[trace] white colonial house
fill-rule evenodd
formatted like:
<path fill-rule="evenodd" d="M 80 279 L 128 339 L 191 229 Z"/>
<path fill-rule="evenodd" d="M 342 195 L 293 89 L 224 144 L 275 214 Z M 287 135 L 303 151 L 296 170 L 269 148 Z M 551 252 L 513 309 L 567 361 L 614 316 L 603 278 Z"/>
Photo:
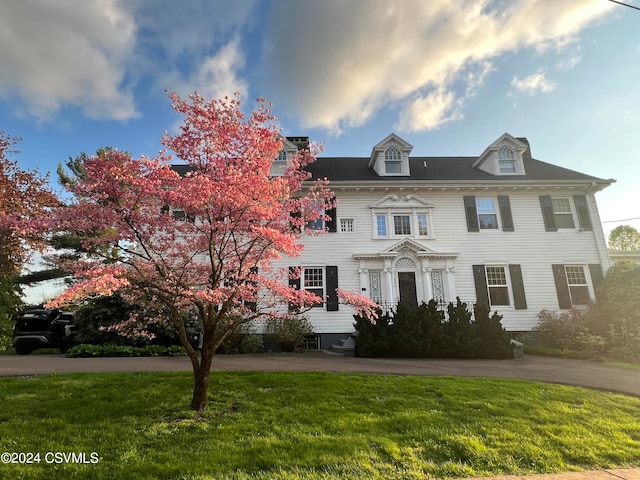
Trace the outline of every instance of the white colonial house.
<path fill-rule="evenodd" d="M 385 307 L 404 302 L 415 304 L 434 298 L 444 304 L 459 298 L 467 303 L 486 302 L 503 316 L 503 326 L 510 331 L 530 331 L 537 325 L 537 313 L 544 309 L 557 310 L 585 304 L 595 297 L 595 287 L 609 267 L 610 261 L 594 195 L 614 182 L 563 168 L 533 158 L 528 141 L 505 133 L 477 156 L 432 157 L 412 156 L 412 145 L 393 133 L 374 146 L 369 157 L 321 157 L 308 168 L 314 178 L 328 178 L 338 202 L 335 210 L 326 212 L 332 219 L 309 227 L 328 231 L 322 236 L 305 235 L 303 256 L 287 260 L 289 266 L 303 269 L 297 287 L 311 290 L 324 298 L 325 302 L 307 313 L 319 341 L 319 348 L 327 348 L 338 339 L 354 332 L 353 309 L 338 302 L 336 288 L 362 293 Z M 277 175 L 289 156 L 309 142 L 305 137 L 287 137 L 284 150 L 274 165 L 273 174 Z"/>

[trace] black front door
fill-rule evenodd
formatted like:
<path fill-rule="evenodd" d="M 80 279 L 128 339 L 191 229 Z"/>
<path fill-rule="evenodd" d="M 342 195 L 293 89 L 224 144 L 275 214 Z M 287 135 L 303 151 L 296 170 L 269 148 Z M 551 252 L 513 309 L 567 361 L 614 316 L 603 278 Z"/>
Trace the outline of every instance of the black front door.
<path fill-rule="evenodd" d="M 408 305 L 416 306 L 418 303 L 417 299 L 416 280 L 414 272 L 398 272 L 398 281 L 400 298 L 400 302 L 404 303 Z"/>

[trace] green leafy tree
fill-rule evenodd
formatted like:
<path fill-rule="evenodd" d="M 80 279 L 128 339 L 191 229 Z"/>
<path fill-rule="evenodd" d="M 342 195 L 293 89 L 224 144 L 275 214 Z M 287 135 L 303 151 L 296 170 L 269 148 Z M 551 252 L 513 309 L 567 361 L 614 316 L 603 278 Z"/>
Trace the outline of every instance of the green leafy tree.
<path fill-rule="evenodd" d="M 629 251 L 640 250 L 640 232 L 632 226 L 624 225 L 620 225 L 611 231 L 608 241 L 609 247 L 611 250 L 622 251 Z"/>
<path fill-rule="evenodd" d="M 0 279 L 0 353 L 4 353 L 11 347 L 12 343 L 11 344 L 13 325 L 13 316 L 19 309 L 22 304 L 19 293 L 19 290 L 15 288 L 13 281 L 9 279 Z"/>

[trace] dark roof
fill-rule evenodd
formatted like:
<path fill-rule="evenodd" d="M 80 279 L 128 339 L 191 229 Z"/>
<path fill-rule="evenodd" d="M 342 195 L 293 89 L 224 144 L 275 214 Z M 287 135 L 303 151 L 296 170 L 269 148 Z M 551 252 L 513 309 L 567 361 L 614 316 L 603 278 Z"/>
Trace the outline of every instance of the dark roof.
<path fill-rule="evenodd" d="M 499 181 L 546 181 L 579 181 L 612 183 L 611 181 L 598 178 L 531 158 L 525 155 L 523 159 L 526 175 L 493 175 L 472 166 L 478 157 L 409 157 L 411 176 L 380 176 L 372 169 L 368 167 L 369 157 L 320 157 L 313 163 L 305 168 L 312 173 L 312 179 L 326 178 L 333 182 L 348 181 L 398 182 L 407 181 Z"/>

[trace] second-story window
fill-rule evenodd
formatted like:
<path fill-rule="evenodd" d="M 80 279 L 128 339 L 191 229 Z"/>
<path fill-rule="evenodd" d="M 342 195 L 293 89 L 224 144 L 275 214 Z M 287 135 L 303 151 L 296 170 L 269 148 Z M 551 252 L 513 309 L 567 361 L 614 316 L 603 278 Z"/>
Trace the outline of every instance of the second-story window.
<path fill-rule="evenodd" d="M 492 198 L 476 198 L 476 205 L 480 229 L 498 229 L 498 225 L 497 216 L 494 199 Z"/>
<path fill-rule="evenodd" d="M 575 228 L 573 217 L 573 213 L 571 207 L 570 198 L 552 198 L 551 200 L 553 209 L 555 224 L 557 228 Z"/>
<path fill-rule="evenodd" d="M 395 235 L 411 235 L 411 217 L 408 215 L 393 215 L 394 225 L 394 231 Z"/>

